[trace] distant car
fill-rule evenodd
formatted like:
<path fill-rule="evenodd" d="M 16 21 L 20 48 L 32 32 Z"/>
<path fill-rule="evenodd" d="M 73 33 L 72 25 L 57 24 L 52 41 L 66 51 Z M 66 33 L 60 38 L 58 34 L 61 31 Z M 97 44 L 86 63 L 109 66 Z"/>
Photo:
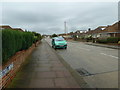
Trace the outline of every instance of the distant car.
<path fill-rule="evenodd" d="M 56 37 L 52 38 L 52 46 L 54 49 L 61 48 L 67 49 L 67 41 L 62 37 Z"/>

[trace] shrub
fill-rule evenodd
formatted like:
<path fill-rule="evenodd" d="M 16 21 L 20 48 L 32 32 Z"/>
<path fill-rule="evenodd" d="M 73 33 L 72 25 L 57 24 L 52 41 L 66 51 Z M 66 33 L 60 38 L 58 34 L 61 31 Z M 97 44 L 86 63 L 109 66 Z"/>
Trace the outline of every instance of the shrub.
<path fill-rule="evenodd" d="M 108 39 L 107 37 L 107 42 L 110 43 L 118 43 L 119 40 L 120 42 L 120 38 L 114 37 L 109 37 Z"/>
<path fill-rule="evenodd" d="M 80 38 L 83 40 L 86 38 L 83 36 Z"/>
<path fill-rule="evenodd" d="M 77 35 L 73 35 L 74 40 L 77 40 Z"/>
<path fill-rule="evenodd" d="M 17 52 L 21 50 L 26 50 L 27 49 L 33 44 L 34 40 L 34 34 L 30 32 L 25 31 L 27 32 L 22 32 L 9 29 L 4 29 L 6 30 L 2 30 L 2 58 L 3 56 L 2 62 L 5 62 L 12 56 Z"/>
<path fill-rule="evenodd" d="M 93 39 L 92 36 L 87 36 L 89 37 L 85 37 L 85 40 L 88 42 L 92 40 Z"/>
<path fill-rule="evenodd" d="M 99 39 L 95 41 L 98 43 L 107 43 L 107 39 Z"/>
<path fill-rule="evenodd" d="M 55 34 L 53 34 L 52 37 L 57 37 L 57 35 Z"/>
<path fill-rule="evenodd" d="M 120 38 L 114 37 L 110 37 L 106 39 L 98 39 L 97 42 L 100 43 L 118 43 L 119 40 L 120 42 Z"/>
<path fill-rule="evenodd" d="M 37 41 L 42 39 L 42 38 L 41 34 L 35 32 L 31 32 L 34 34 L 34 42 L 38 42 Z"/>
<path fill-rule="evenodd" d="M 118 41 L 119 46 L 120 45 L 120 41 Z"/>

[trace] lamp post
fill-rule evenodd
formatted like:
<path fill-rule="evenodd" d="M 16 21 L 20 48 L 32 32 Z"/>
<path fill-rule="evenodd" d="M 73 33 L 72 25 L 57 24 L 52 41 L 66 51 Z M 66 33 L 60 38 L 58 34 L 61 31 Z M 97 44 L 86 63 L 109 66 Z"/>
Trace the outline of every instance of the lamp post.
<path fill-rule="evenodd" d="M 66 35 L 67 33 L 66 21 L 64 23 L 64 29 Z"/>

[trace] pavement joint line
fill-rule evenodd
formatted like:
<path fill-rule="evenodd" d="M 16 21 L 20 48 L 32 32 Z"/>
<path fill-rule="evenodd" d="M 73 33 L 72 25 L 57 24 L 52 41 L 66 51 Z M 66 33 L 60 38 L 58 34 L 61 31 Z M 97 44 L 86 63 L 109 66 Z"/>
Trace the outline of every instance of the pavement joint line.
<path fill-rule="evenodd" d="M 110 55 L 103 53 L 99 53 L 103 55 L 112 57 L 118 59 L 118 57 L 111 55 Z"/>

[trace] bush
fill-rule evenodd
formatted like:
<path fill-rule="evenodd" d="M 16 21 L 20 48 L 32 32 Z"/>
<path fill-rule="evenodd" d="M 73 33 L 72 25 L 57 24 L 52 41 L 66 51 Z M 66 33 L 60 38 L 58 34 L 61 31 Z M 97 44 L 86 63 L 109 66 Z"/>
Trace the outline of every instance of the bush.
<path fill-rule="evenodd" d="M 73 35 L 74 40 L 77 40 L 77 35 Z"/>
<path fill-rule="evenodd" d="M 83 40 L 86 38 L 83 36 L 80 38 Z"/>
<path fill-rule="evenodd" d="M 34 43 L 37 42 L 37 41 L 42 39 L 42 38 L 41 34 L 35 32 L 31 32 L 34 34 Z"/>
<path fill-rule="evenodd" d="M 107 39 L 99 39 L 95 41 L 98 43 L 107 43 Z"/>
<path fill-rule="evenodd" d="M 86 38 L 89 40 L 92 40 L 93 39 L 91 35 L 90 37 Z"/>
<path fill-rule="evenodd" d="M 120 42 L 120 38 L 114 37 L 111 37 L 107 38 L 108 43 L 118 43 L 119 40 Z"/>
<path fill-rule="evenodd" d="M 114 37 L 110 37 L 106 39 L 98 39 L 97 42 L 100 43 L 118 43 L 119 40 L 120 42 L 120 38 Z"/>
<path fill-rule="evenodd" d="M 119 46 L 120 45 L 120 41 L 118 41 Z"/>
<path fill-rule="evenodd" d="M 12 56 L 17 52 L 21 50 L 26 50 L 27 49 L 33 44 L 34 40 L 34 34 L 30 32 L 25 31 L 27 32 L 22 32 L 9 29 L 4 29 L 6 30 L 2 30 L 2 58 L 3 56 L 2 62 L 5 62 Z"/>
<path fill-rule="evenodd" d="M 57 35 L 55 34 L 53 34 L 52 37 L 57 37 Z"/>

